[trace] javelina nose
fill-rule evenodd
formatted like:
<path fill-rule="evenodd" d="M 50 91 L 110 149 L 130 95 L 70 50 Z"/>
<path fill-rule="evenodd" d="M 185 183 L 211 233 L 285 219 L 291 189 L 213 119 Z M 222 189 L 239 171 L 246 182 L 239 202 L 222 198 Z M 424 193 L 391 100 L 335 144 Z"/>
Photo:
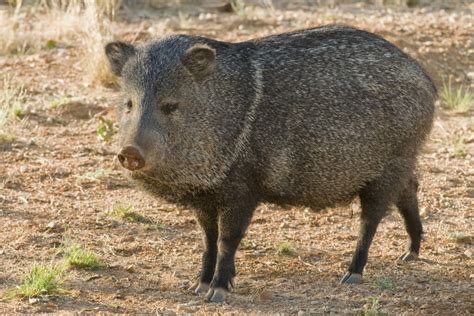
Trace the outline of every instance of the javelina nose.
<path fill-rule="evenodd" d="M 117 155 L 117 157 L 119 161 L 123 167 L 132 171 L 138 170 L 144 167 L 145 165 L 145 161 L 143 157 L 140 153 L 138 149 L 132 146 L 125 146 Z"/>

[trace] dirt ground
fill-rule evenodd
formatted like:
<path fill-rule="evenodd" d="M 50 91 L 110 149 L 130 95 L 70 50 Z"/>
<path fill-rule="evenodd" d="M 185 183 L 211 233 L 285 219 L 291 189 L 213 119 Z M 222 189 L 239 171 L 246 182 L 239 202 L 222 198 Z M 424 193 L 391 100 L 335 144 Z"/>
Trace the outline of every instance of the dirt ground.
<path fill-rule="evenodd" d="M 258 210 L 237 255 L 237 286 L 227 302 L 222 304 L 207 303 L 186 290 L 199 268 L 201 246 L 200 231 L 189 210 L 181 210 L 134 189 L 122 175 L 114 160 L 114 141 L 105 143 L 97 139 L 97 114 L 114 119 L 114 104 L 117 100 L 117 89 L 88 85 L 80 62 L 84 48 L 70 43 L 59 48 L 22 55 L 0 56 L 0 77 L 9 73 L 14 82 L 27 90 L 27 115 L 15 124 L 12 133 L 18 136 L 16 142 L 0 144 L 0 292 L 17 285 L 34 263 L 49 263 L 66 239 L 93 249 L 109 266 L 97 271 L 71 270 L 62 284 L 68 292 L 34 304 L 18 298 L 0 301 L 0 313 L 70 313 L 74 312 L 141 313 L 165 313 L 215 312 L 220 313 L 355 314 L 371 307 L 374 300 L 378 300 L 377 313 L 461 315 L 474 314 L 474 228 L 474 106 L 468 113 L 461 114 L 446 110 L 439 104 L 432 134 L 420 157 L 419 166 L 421 177 L 420 199 L 425 238 L 418 261 L 407 263 L 396 262 L 396 258 L 403 252 L 407 238 L 400 216 L 394 211 L 383 220 L 370 251 L 363 284 L 355 286 L 343 286 L 338 283 L 350 261 L 357 237 L 359 208 L 357 203 L 317 212 L 296 208 L 286 209 L 271 205 L 262 205 Z M 275 10 L 257 9 L 245 17 L 191 6 L 148 9 L 121 12 L 114 25 L 115 37 L 139 42 L 173 32 L 196 34 L 234 41 L 300 28 L 331 23 L 344 23 L 375 32 L 394 42 L 422 63 L 441 88 L 443 76 L 453 75 L 456 83 L 474 88 L 474 33 L 473 6 L 468 4 L 449 7 L 425 7 L 412 9 L 358 5 L 327 7 L 310 6 L 302 1 Z M 132 204 L 135 210 L 158 225 L 115 220 L 106 214 L 119 203 Z M 276 249 L 284 241 L 294 248 L 293 255 L 281 255 Z M 55 108 L 51 103 L 67 95 L 77 101 Z M 461 145 L 465 155 L 455 154 Z"/>

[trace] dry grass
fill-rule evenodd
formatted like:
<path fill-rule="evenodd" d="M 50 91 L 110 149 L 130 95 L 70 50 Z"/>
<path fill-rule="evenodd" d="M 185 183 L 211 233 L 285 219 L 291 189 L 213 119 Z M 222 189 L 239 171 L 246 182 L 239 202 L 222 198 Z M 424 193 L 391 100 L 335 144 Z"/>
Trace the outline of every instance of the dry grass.
<path fill-rule="evenodd" d="M 84 51 L 82 64 L 86 74 L 86 80 L 94 84 L 98 83 L 106 85 L 114 84 L 117 80 L 109 71 L 103 50 L 104 44 L 113 39 L 110 25 L 115 16 L 117 10 L 121 4 L 121 0 L 89 0 L 79 1 L 75 0 L 65 1 L 53 0 L 48 7 L 38 5 L 22 7 L 21 2 L 16 5 L 15 9 L 0 11 L 0 55 L 19 54 L 28 54 L 42 50 L 59 48 L 73 45 L 77 48 Z"/>
<path fill-rule="evenodd" d="M 25 88 L 14 83 L 12 79 L 9 75 L 3 76 L 2 84 L 2 88 L 0 91 L 0 143 L 7 142 L 14 139 L 14 137 L 9 137 L 10 130 L 14 117 L 20 117 L 24 115 L 25 111 L 23 108 L 23 104 L 26 97 L 26 92 Z"/>
<path fill-rule="evenodd" d="M 23 54 L 32 53 L 47 48 L 47 44 L 53 40 L 63 45 L 67 42 L 73 42 L 80 36 L 81 17 L 78 11 L 72 9 L 65 11 L 56 10 L 56 9 L 45 10 L 29 8 L 24 8 L 10 12 L 1 12 L 0 27 L 1 32 L 0 41 L 0 54 L 6 55 L 11 54 Z"/>
<path fill-rule="evenodd" d="M 105 44 L 113 39 L 109 20 L 104 18 L 103 12 L 96 4 L 95 0 L 85 0 L 86 6 L 85 5 L 84 17 L 88 22 L 86 25 L 86 35 L 83 40 L 87 58 L 84 58 L 84 62 L 86 70 L 86 75 L 89 81 L 93 83 L 99 83 L 105 85 L 111 85 L 116 83 L 116 77 L 110 72 L 104 51 Z"/>

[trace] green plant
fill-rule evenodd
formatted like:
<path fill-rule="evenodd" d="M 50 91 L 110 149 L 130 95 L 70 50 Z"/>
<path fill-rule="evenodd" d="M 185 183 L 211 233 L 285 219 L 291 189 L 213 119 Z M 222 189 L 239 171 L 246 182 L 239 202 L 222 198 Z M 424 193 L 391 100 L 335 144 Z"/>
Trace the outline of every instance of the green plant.
<path fill-rule="evenodd" d="M 85 249 L 79 246 L 74 244 L 65 249 L 65 259 L 68 267 L 74 268 L 94 270 L 101 268 L 103 265 L 101 261 L 95 253 L 87 249 Z"/>
<path fill-rule="evenodd" d="M 26 111 L 22 108 L 18 106 L 12 109 L 13 114 L 17 117 L 21 118 L 22 117 L 26 114 Z"/>
<path fill-rule="evenodd" d="M 96 181 L 102 178 L 104 178 L 110 175 L 111 171 L 112 170 L 106 169 L 97 169 L 97 170 L 90 172 L 88 172 L 80 176 L 76 176 L 76 183 L 80 184 L 85 181 Z"/>
<path fill-rule="evenodd" d="M 471 236 L 465 234 L 465 233 L 457 231 L 453 231 L 448 233 L 448 239 L 454 241 L 454 242 L 462 244 L 462 243 L 467 244 L 471 243 L 472 239 Z"/>
<path fill-rule="evenodd" d="M 50 102 L 50 108 L 55 109 L 65 105 L 71 104 L 79 101 L 79 99 L 78 98 L 74 98 L 70 96 L 66 95 L 64 95 L 57 98 Z"/>
<path fill-rule="evenodd" d="M 467 112 L 471 108 L 474 103 L 474 93 L 471 93 L 468 89 L 464 89 L 463 85 L 462 85 L 456 89 L 452 83 L 452 76 L 449 76 L 447 80 L 443 79 L 443 87 L 441 93 L 441 98 L 443 102 L 448 109 L 453 110 L 460 112 Z"/>
<path fill-rule="evenodd" d="M 277 248 L 278 253 L 284 255 L 292 255 L 296 252 L 295 251 L 292 246 L 288 243 L 286 242 L 282 242 L 284 243 L 280 243 Z"/>
<path fill-rule="evenodd" d="M 99 116 L 98 119 L 99 120 L 97 129 L 97 133 L 99 140 L 107 142 L 111 140 L 113 135 L 114 135 L 113 121 L 102 116 Z"/>
<path fill-rule="evenodd" d="M 133 205 L 125 205 L 121 203 L 118 203 L 113 210 L 108 212 L 107 214 L 113 218 L 127 220 L 125 221 L 134 222 L 138 222 L 150 224 L 153 224 L 153 222 L 133 210 Z"/>
<path fill-rule="evenodd" d="M 359 311 L 358 315 L 365 316 L 384 316 L 389 314 L 386 311 L 382 309 L 380 305 L 379 298 L 375 297 L 369 297 L 369 302 L 364 305 L 363 309 Z"/>
<path fill-rule="evenodd" d="M 454 157 L 460 158 L 464 158 L 467 154 L 467 152 L 464 143 L 464 138 L 461 136 L 459 136 L 454 139 L 451 150 L 451 155 Z"/>
<path fill-rule="evenodd" d="M 152 223 L 147 223 L 145 226 L 145 230 L 149 231 L 153 231 L 162 230 L 167 228 L 167 225 L 162 223 L 161 224 L 150 222 Z"/>
<path fill-rule="evenodd" d="M 409 7 L 413 7 L 419 5 L 419 0 L 406 0 L 406 5 Z"/>
<path fill-rule="evenodd" d="M 384 290 L 388 290 L 396 288 L 393 282 L 390 278 L 380 277 L 373 277 L 375 278 L 370 278 L 371 283 L 372 283 L 377 286 L 381 289 Z"/>
<path fill-rule="evenodd" d="M 53 49 L 57 47 L 57 42 L 54 40 L 50 39 L 46 41 L 46 45 L 45 45 L 47 49 Z"/>
<path fill-rule="evenodd" d="M 34 265 L 30 272 L 25 276 L 20 285 L 15 288 L 8 291 L 8 296 L 13 297 L 21 297 L 28 298 L 59 293 L 62 291 L 61 285 L 63 281 L 63 275 L 66 268 L 63 263 L 49 266 L 39 265 Z"/>
<path fill-rule="evenodd" d="M 0 134 L 0 145 L 8 144 L 12 143 L 16 140 L 16 136 L 11 134 L 1 133 Z"/>
<path fill-rule="evenodd" d="M 244 0 L 231 0 L 230 2 L 232 9 L 240 18 L 244 19 L 246 18 L 245 5 L 245 4 Z"/>

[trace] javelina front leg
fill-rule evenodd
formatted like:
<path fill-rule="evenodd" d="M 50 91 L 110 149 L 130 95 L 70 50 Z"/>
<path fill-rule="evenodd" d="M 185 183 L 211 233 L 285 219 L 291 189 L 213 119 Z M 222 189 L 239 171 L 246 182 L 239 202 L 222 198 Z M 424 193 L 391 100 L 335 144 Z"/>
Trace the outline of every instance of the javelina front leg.
<path fill-rule="evenodd" d="M 255 205 L 251 205 L 244 208 L 237 209 L 233 208 L 223 208 L 219 210 L 218 221 L 219 226 L 218 247 L 216 270 L 209 290 L 205 298 L 212 302 L 221 302 L 225 300 L 230 286 L 234 287 L 234 279 L 236 275 L 235 264 L 235 254 L 240 243 L 250 222 Z"/>
<path fill-rule="evenodd" d="M 342 284 L 356 284 L 362 282 L 362 273 L 367 261 L 369 248 L 381 219 L 388 209 L 388 204 L 384 197 L 374 192 L 362 192 L 360 195 L 361 205 L 362 207 L 360 229 L 359 236 L 355 252 L 347 273 L 344 275 L 340 282 Z"/>
<path fill-rule="evenodd" d="M 202 254 L 202 266 L 197 281 L 189 288 L 197 294 L 205 294 L 209 289 L 215 270 L 217 254 L 218 225 L 217 218 L 217 213 L 214 209 L 213 211 L 196 211 L 195 215 L 204 233 L 203 240 L 204 250 Z"/>

